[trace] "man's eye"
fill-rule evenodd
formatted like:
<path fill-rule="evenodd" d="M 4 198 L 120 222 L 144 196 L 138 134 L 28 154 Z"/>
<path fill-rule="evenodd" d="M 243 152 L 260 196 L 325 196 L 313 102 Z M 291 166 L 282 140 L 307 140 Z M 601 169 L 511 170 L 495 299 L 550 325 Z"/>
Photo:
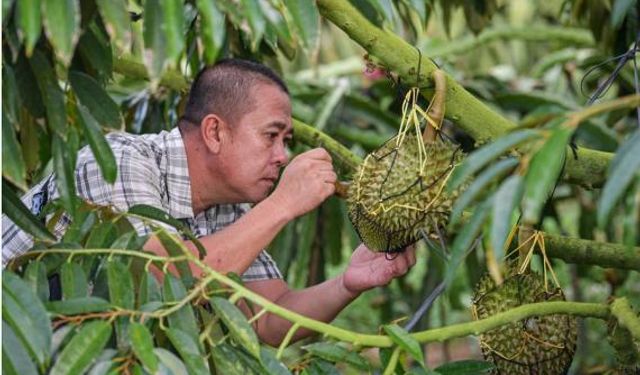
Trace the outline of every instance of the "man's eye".
<path fill-rule="evenodd" d="M 267 137 L 272 140 L 276 139 L 278 137 L 278 133 L 267 133 Z"/>

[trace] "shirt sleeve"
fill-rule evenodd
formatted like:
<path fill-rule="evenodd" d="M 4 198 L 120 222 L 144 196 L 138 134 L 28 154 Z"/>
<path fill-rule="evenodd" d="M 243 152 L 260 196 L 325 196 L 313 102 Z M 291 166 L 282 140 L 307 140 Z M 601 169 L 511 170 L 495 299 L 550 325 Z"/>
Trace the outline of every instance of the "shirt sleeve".
<path fill-rule="evenodd" d="M 113 184 L 105 183 L 96 161 L 93 157 L 86 158 L 84 163 L 76 168 L 76 183 L 79 195 L 98 204 L 111 204 L 117 211 L 125 212 L 135 205 L 144 204 L 160 209 L 166 212 L 168 209 L 164 203 L 166 195 L 162 182 L 160 170 L 151 156 L 147 157 L 139 152 L 130 148 L 121 148 L 116 154 L 118 169 L 116 179 Z M 139 235 L 148 235 L 152 230 L 149 225 L 143 220 L 129 216 L 129 220 Z M 163 228 L 172 233 L 177 233 L 176 229 L 162 222 L 154 221 L 154 224 Z"/>

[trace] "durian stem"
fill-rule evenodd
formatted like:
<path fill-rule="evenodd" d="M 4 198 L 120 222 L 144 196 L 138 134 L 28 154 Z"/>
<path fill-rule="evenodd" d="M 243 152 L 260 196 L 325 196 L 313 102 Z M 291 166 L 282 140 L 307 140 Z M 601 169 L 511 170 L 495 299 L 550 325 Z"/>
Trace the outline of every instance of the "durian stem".
<path fill-rule="evenodd" d="M 419 58 L 417 50 L 397 35 L 379 28 L 366 19 L 348 0 L 317 0 L 317 5 L 322 16 L 340 28 L 353 40 L 358 43 L 390 70 L 398 73 L 406 85 L 422 86 L 422 92 L 428 99 L 431 94 L 425 84 L 424 76 L 431 74 L 437 67 L 431 59 L 423 57 L 420 67 L 421 76 L 416 80 L 416 63 Z M 466 90 L 447 74 L 446 117 L 478 141 L 495 138 L 509 131 L 515 126 L 513 122 L 487 106 Z M 583 148 L 577 150 L 578 159 L 568 158 L 564 179 L 588 187 L 597 187 L 604 184 L 607 168 L 614 154 Z"/>
<path fill-rule="evenodd" d="M 423 142 L 428 143 L 435 141 L 437 133 L 440 128 L 444 118 L 445 112 L 446 86 L 446 75 L 442 70 L 437 69 L 432 72 L 432 77 L 435 85 L 434 94 L 427 111 L 429 120 L 426 125 L 423 134 Z"/>
<path fill-rule="evenodd" d="M 612 302 L 611 307 L 611 314 L 616 317 L 620 325 L 628 330 L 636 340 L 640 340 L 640 319 L 638 316 L 638 314 L 633 311 L 626 297 L 617 298 Z"/>

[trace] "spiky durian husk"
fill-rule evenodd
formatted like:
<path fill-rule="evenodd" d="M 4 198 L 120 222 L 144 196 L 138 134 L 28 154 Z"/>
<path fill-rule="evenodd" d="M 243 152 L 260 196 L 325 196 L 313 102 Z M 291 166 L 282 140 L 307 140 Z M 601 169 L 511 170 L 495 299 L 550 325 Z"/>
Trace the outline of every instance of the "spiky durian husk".
<path fill-rule="evenodd" d="M 481 348 L 485 359 L 494 363 L 496 367 L 493 374 L 551 374 L 565 374 L 570 367 L 575 351 L 577 336 L 577 323 L 575 317 L 563 313 L 545 316 L 533 317 L 505 325 L 480 335 Z M 548 301 L 565 301 L 565 296 L 560 288 L 549 288 L 549 292 L 545 291 L 543 276 L 532 272 L 521 274 L 511 273 L 499 287 L 488 274 L 477 283 L 473 302 L 474 310 L 479 320 L 524 304 Z"/>
<path fill-rule="evenodd" d="M 452 202 L 458 195 L 458 190 L 451 194 L 445 191 L 444 186 L 453 167 L 462 157 L 462 152 L 452 145 L 440 142 L 430 142 L 425 144 L 426 152 L 426 167 L 421 170 L 418 144 L 419 138 L 407 136 L 400 145 L 396 147 L 396 138 L 392 138 L 366 158 L 359 168 L 350 187 L 348 202 L 350 219 L 363 242 L 372 250 L 388 252 L 399 251 L 419 238 L 422 230 L 428 235 L 435 233 L 437 228 L 445 227 L 451 210 Z"/>

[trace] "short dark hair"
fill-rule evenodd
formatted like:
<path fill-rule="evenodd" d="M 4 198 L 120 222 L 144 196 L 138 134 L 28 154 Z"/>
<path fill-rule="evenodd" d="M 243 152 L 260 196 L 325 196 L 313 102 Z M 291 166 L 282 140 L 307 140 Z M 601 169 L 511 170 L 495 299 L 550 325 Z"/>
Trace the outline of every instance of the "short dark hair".
<path fill-rule="evenodd" d="M 181 122 L 185 121 L 198 126 L 207 114 L 215 113 L 232 124 L 240 120 L 243 114 L 251 110 L 255 104 L 250 91 L 256 84 L 261 83 L 276 84 L 285 94 L 290 94 L 283 80 L 270 68 L 254 61 L 231 58 L 218 61 L 215 65 L 207 66 L 200 71 L 192 84 Z"/>

